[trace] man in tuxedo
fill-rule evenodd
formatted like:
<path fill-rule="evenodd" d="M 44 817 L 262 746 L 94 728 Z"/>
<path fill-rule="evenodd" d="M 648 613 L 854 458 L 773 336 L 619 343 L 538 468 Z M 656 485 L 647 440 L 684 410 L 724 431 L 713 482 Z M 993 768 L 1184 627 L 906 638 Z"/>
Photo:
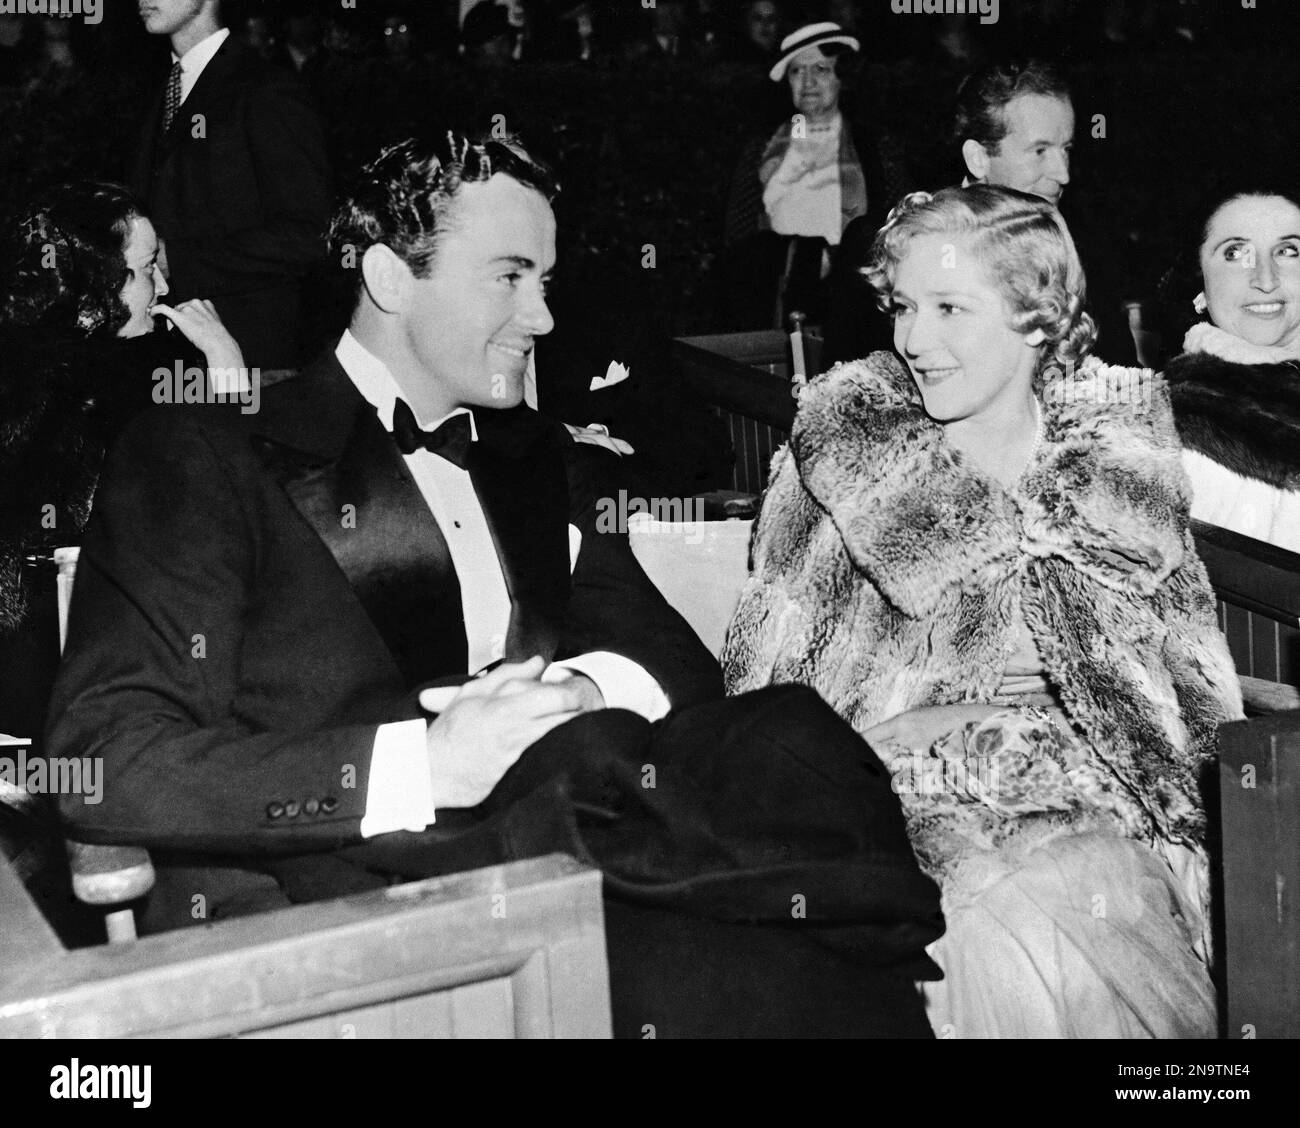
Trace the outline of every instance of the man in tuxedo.
<path fill-rule="evenodd" d="M 306 272 L 322 259 L 332 197 L 323 132 L 305 84 L 286 69 L 270 65 L 221 26 L 220 0 L 141 0 L 140 12 L 148 32 L 171 39 L 173 67 L 147 118 L 130 180 L 164 241 L 170 286 L 179 299 L 209 298 L 242 349 L 247 365 L 264 369 L 288 368 L 300 363 L 301 290 Z"/>
<path fill-rule="evenodd" d="M 209 404 L 162 408 L 129 427 L 103 474 L 82 556 L 51 730 L 53 754 L 103 757 L 103 803 L 62 803 L 79 839 L 149 846 L 160 875 L 145 921 L 153 927 L 187 924 L 200 894 L 209 919 L 561 850 L 603 869 L 615 1032 L 673 1034 L 928 1034 L 912 980 L 934 974 L 922 949 L 942 931 L 935 887 L 917 869 L 888 777 L 869 747 L 809 689 L 787 685 L 725 700 L 717 664 L 638 567 L 623 530 L 609 530 L 607 469 L 618 460 L 521 404 L 528 354 L 553 323 L 543 293 L 556 256 L 551 178 L 516 146 L 452 138 L 440 157 L 407 142 L 380 155 L 331 226 L 336 253 L 360 266 L 354 315 L 338 346 L 296 377 L 266 390 L 256 417 Z"/>

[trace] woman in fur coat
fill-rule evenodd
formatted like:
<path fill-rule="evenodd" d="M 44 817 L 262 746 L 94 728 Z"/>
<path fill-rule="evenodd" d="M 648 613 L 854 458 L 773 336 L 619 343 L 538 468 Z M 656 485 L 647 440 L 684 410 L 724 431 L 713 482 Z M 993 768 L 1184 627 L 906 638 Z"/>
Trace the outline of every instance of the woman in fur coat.
<path fill-rule="evenodd" d="M 1240 694 L 1208 582 L 1189 533 L 1186 482 L 1167 398 L 1147 370 L 1108 368 L 1087 355 L 1096 331 L 1085 312 L 1083 272 L 1060 214 L 1039 198 L 983 185 L 906 197 L 878 238 L 868 277 L 893 313 L 895 345 L 908 367 L 886 352 L 836 367 L 805 390 L 789 445 L 776 456 L 752 546 L 752 574 L 730 627 L 723 657 L 729 693 L 787 681 L 813 686 L 867 738 L 892 771 L 920 863 L 941 884 L 948 932 L 931 950 L 946 980 L 924 986 L 935 1032 L 950 1036 L 1214 1036 L 1217 1018 L 1209 972 L 1205 814 L 1197 777 L 1214 754 L 1216 726 L 1240 715 Z"/>
<path fill-rule="evenodd" d="M 1166 375 L 1193 490 L 1192 517 L 1300 553 L 1300 207 L 1291 194 L 1263 185 L 1218 193 L 1196 227 L 1194 275 L 1200 287 L 1191 305 L 1202 318 L 1186 332 L 1182 353 L 1167 364 Z"/>
<path fill-rule="evenodd" d="M 79 541 L 106 450 L 128 419 L 154 401 L 157 369 L 181 364 L 243 370 L 242 353 L 208 302 L 190 301 L 173 308 L 160 303 L 169 290 L 160 267 L 160 245 L 151 223 L 126 189 L 114 184 L 86 182 L 53 188 L 8 231 L 0 249 L 0 731 L 39 738 L 43 709 L 57 658 L 57 632 L 46 614 L 33 613 L 33 603 L 52 604 L 52 594 L 26 560 Z M 165 316 L 181 333 L 154 333 L 155 316 Z"/>

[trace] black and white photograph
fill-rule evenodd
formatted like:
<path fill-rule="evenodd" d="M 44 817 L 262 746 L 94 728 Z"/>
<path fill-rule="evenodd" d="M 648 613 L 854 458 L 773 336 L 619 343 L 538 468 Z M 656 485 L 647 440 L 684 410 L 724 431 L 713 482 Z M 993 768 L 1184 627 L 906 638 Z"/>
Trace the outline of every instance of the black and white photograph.
<path fill-rule="evenodd" d="M 191 1108 L 259 1108 L 211 1071 L 254 1067 L 271 1087 L 307 1060 L 362 1111 L 382 1107 L 333 1071 L 400 1060 L 441 1076 L 444 1051 L 355 1047 L 362 1040 L 870 1040 L 875 1071 L 945 1102 L 955 1063 L 1079 1109 L 1238 1104 L 1281 1092 L 1279 1041 L 1300 1036 L 1300 5 L 1293 0 L 0 0 L 0 1034 L 26 1064 L 6 1077 L 18 1109 Z M 784 1057 L 770 1084 L 805 1084 Z M 218 1038 L 214 1059 L 177 1045 Z"/>

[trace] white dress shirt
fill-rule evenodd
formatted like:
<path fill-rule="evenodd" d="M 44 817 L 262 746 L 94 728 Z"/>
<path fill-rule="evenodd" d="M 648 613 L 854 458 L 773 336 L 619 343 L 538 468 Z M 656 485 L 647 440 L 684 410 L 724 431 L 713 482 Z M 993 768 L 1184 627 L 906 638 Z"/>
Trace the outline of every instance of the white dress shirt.
<path fill-rule="evenodd" d="M 413 478 L 447 542 L 460 587 L 467 646 L 467 673 L 474 673 L 502 657 L 511 611 L 509 593 L 487 522 L 467 471 L 428 450 L 419 449 L 404 457 Z M 426 748 L 426 721 L 418 719 L 379 726 L 374 745 L 362 834 L 367 837 L 400 829 L 420 830 L 434 821 L 432 778 Z M 552 664 L 588 676 L 600 689 L 607 707 L 627 708 L 653 721 L 669 712 L 669 699 L 651 675 L 631 659 L 609 652 L 593 652 Z M 391 431 L 395 402 L 403 394 L 385 364 L 363 347 L 350 332 L 345 332 L 335 352 L 338 360 L 363 397 L 375 408 L 380 424 Z M 570 569 L 575 567 L 582 536 L 570 525 Z M 470 415 L 472 441 L 478 441 L 473 411 L 461 407 L 443 418 L 462 413 Z M 444 420 L 416 420 L 423 429 L 432 430 Z"/>
<path fill-rule="evenodd" d="M 192 47 L 181 58 L 172 53 L 173 66 L 178 60 L 182 66 L 181 89 L 181 97 L 182 105 L 188 97 L 201 74 L 230 33 L 229 28 L 221 28 Z"/>

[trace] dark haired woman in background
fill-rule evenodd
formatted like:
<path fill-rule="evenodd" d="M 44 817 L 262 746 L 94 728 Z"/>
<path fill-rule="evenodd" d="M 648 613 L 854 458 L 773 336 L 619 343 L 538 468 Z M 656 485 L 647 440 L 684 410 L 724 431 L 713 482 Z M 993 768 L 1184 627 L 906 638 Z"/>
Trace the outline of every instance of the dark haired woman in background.
<path fill-rule="evenodd" d="M 1179 313 L 1200 316 L 1182 338 L 1182 352 L 1167 364 L 1166 374 L 1193 492 L 1192 517 L 1300 553 L 1300 203 L 1300 193 L 1289 186 L 1272 186 L 1262 182 L 1217 191 L 1201 212 L 1182 266 L 1169 276 L 1168 291 L 1179 291 Z"/>
<path fill-rule="evenodd" d="M 106 182 L 63 185 L 49 192 L 8 231 L 0 267 L 0 732 L 37 737 L 58 639 L 46 616 L 28 616 L 29 604 L 42 585 L 25 558 L 76 542 L 86 521 L 104 452 L 128 418 L 152 403 L 156 368 L 184 364 L 241 371 L 243 355 L 209 303 L 195 300 L 173 308 L 158 304 L 168 288 L 159 265 L 160 247 L 152 225 L 127 189 Z M 185 337 L 154 332 L 154 315 L 164 315 Z"/>
<path fill-rule="evenodd" d="M 727 211 L 720 273 L 722 314 L 727 328 L 752 329 L 777 326 L 792 310 L 801 310 L 816 324 L 825 314 L 828 278 L 845 228 L 859 216 L 871 216 L 873 231 L 883 223 L 891 207 L 908 187 L 901 157 L 887 139 L 869 131 L 841 109 L 841 93 L 860 47 L 857 39 L 832 22 L 807 24 L 782 40 L 780 57 L 768 74 L 773 82 L 788 81 L 795 111 L 768 136 L 754 140 L 743 153 L 732 184 Z"/>

